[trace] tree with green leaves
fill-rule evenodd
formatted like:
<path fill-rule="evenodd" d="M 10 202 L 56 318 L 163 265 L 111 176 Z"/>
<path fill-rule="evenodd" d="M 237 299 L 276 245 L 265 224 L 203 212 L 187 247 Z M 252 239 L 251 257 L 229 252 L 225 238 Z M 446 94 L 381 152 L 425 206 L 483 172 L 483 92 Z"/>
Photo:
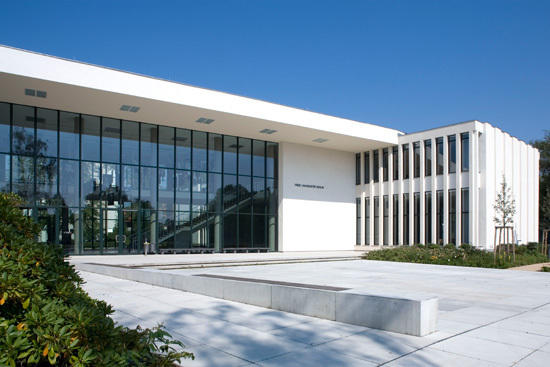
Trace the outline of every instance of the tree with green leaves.
<path fill-rule="evenodd" d="M 541 229 L 550 229 L 550 130 L 546 130 L 543 139 L 532 142 L 532 145 L 539 150 L 540 154 L 539 171 L 540 176 L 539 187 L 539 225 Z"/>
<path fill-rule="evenodd" d="M 494 205 L 495 214 L 494 221 L 497 226 L 507 226 L 513 224 L 514 218 L 516 211 L 515 200 L 513 196 L 512 191 L 506 180 L 505 176 L 503 174 L 500 190 L 497 195 Z"/>

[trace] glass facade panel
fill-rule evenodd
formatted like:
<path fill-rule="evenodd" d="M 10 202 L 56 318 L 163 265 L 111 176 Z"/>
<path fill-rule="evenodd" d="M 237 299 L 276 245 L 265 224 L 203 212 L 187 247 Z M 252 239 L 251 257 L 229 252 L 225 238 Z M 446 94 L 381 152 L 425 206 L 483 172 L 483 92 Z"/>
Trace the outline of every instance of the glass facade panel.
<path fill-rule="evenodd" d="M 37 128 L 36 132 L 37 136 L 36 147 L 36 155 L 38 156 L 57 157 L 58 141 L 58 112 L 54 110 L 38 108 L 37 111 L 36 124 Z"/>
<path fill-rule="evenodd" d="M 41 224 L 40 241 L 61 244 L 66 252 L 72 254 L 141 253 L 145 241 L 150 243 L 152 252 L 179 249 L 187 251 L 209 248 L 215 251 L 253 248 L 277 251 L 277 165 L 278 145 L 274 143 L 209 133 L 54 110 L 0 103 L 0 190 L 17 192 L 23 199 L 25 210 Z"/>
<path fill-rule="evenodd" d="M 10 153 L 10 134 L 11 108 L 10 104 L 6 103 L 0 103 L 0 152 Z"/>
<path fill-rule="evenodd" d="M 379 219 L 380 215 L 379 211 L 380 207 L 379 198 L 380 197 L 376 196 L 374 198 L 374 227 L 374 245 L 376 246 L 380 244 L 379 239 L 379 231 L 380 233 L 379 226 Z"/>
<path fill-rule="evenodd" d="M 451 173 L 455 173 L 456 171 L 456 137 L 453 135 L 449 136 L 448 137 L 448 172 Z"/>
<path fill-rule="evenodd" d="M 469 162 L 470 158 L 469 149 L 469 133 L 462 133 L 461 136 L 461 172 L 465 172 L 469 171 Z"/>
<path fill-rule="evenodd" d="M 59 152 L 60 158 L 79 159 L 80 147 L 80 116 L 75 113 L 64 112 L 60 112 L 59 124 L 60 128 L 59 135 Z"/>
<path fill-rule="evenodd" d="M 14 154 L 29 155 L 33 155 L 35 151 L 35 133 L 34 129 L 35 123 L 35 109 L 32 107 L 17 105 L 12 105 L 13 114 L 12 123 L 13 121 L 12 134 L 12 151 Z"/>
<path fill-rule="evenodd" d="M 414 244 L 419 244 L 420 242 L 420 228 L 421 230 L 420 223 L 420 193 L 416 192 L 414 195 Z"/>
<path fill-rule="evenodd" d="M 403 166 L 403 179 L 408 179 L 409 177 L 409 145 L 407 144 L 403 144 L 402 146 Z"/>
<path fill-rule="evenodd" d="M 432 151 L 431 140 L 425 140 L 424 143 L 424 160 L 425 176 L 431 176 L 432 174 Z"/>
<path fill-rule="evenodd" d="M 384 236 L 383 240 L 383 244 L 385 245 L 389 245 L 389 196 L 384 194 L 383 199 L 383 236 Z"/>
<path fill-rule="evenodd" d="M 461 191 L 461 237 L 462 243 L 466 244 L 470 244 L 469 233 L 470 224 L 469 221 L 469 188 L 463 188 Z"/>
<path fill-rule="evenodd" d="M 364 155 L 364 182 L 365 184 L 369 184 L 370 182 L 370 156 L 369 152 L 365 152 Z"/>
<path fill-rule="evenodd" d="M 174 168 L 175 151 L 175 147 L 174 143 L 175 139 L 175 129 L 171 127 L 159 126 L 159 142 L 158 140 L 159 148 L 159 167 Z"/>
<path fill-rule="evenodd" d="M 361 245 L 361 198 L 356 198 L 356 245 Z"/>
<path fill-rule="evenodd" d="M 404 192 L 403 197 L 403 244 L 405 245 L 409 245 L 410 243 L 410 226 L 409 215 L 410 211 L 409 194 Z"/>
<path fill-rule="evenodd" d="M 425 243 L 427 244 L 431 244 L 432 242 L 432 193 L 430 192 L 425 192 Z"/>
<path fill-rule="evenodd" d="M 388 149 L 386 148 L 384 149 L 383 150 L 382 156 L 383 176 L 383 181 L 388 181 L 388 177 L 389 171 L 388 173 L 389 165 L 389 156 Z"/>
<path fill-rule="evenodd" d="M 399 178 L 399 161 L 398 146 L 394 146 L 393 148 L 392 146 L 392 160 L 393 176 L 393 180 L 398 180 Z"/>
<path fill-rule="evenodd" d="M 448 194 L 449 196 L 448 201 L 449 199 L 449 214 L 448 212 L 449 220 L 448 232 L 449 238 L 449 243 L 456 244 L 456 191 L 454 190 L 449 190 Z"/>
<path fill-rule="evenodd" d="M 360 185 L 361 183 L 361 168 L 360 170 L 361 164 L 360 166 L 361 157 L 360 153 L 356 153 L 355 156 L 355 181 L 356 185 Z"/>
<path fill-rule="evenodd" d="M 365 198 L 365 245 L 370 245 L 370 198 L 366 197 L 368 198 Z"/>
<path fill-rule="evenodd" d="M 443 137 L 442 139 L 441 137 L 436 139 L 436 150 L 437 148 L 436 155 L 436 175 L 440 175 L 444 173 L 444 146 Z"/>
<path fill-rule="evenodd" d="M 398 245 L 399 243 L 399 194 L 393 194 L 393 245 Z"/>
<path fill-rule="evenodd" d="M 376 150 L 374 151 L 373 152 L 373 181 L 375 182 L 379 182 L 379 152 L 380 151 Z"/>
<path fill-rule="evenodd" d="M 418 142 L 414 142 L 413 144 L 414 166 L 414 177 L 416 178 L 420 177 L 420 155 L 421 157 L 420 150 L 420 143 Z"/>
<path fill-rule="evenodd" d="M 437 191 L 437 199 L 436 206 L 437 220 L 436 219 L 437 226 L 437 243 L 441 245 L 442 243 L 443 245 L 444 237 L 444 201 L 443 192 L 444 191 L 441 190 Z"/>

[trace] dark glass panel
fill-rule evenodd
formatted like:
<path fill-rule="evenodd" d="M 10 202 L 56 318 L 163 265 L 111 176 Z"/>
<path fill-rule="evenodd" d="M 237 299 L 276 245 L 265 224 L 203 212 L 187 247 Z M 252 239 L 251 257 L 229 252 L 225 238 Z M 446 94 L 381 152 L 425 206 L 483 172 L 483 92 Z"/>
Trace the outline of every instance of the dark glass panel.
<path fill-rule="evenodd" d="M 120 120 L 109 119 L 107 118 L 103 118 L 102 123 L 102 162 L 118 163 L 120 160 L 120 137 L 121 131 L 120 124 Z"/>
<path fill-rule="evenodd" d="M 277 177 L 278 151 L 278 144 L 270 142 L 266 142 L 266 177 Z"/>
<path fill-rule="evenodd" d="M 192 172 L 192 205 L 193 216 L 206 212 L 207 194 L 207 173 L 203 172 Z"/>
<path fill-rule="evenodd" d="M 378 196 L 375 196 L 374 199 L 374 245 L 376 246 L 380 244 L 379 239 L 379 219 L 380 215 L 379 211 L 380 207 L 380 201 Z"/>
<path fill-rule="evenodd" d="M 388 181 L 389 171 L 389 153 L 387 148 L 385 148 L 384 147 L 382 156 L 383 170 L 383 179 L 384 181 Z"/>
<path fill-rule="evenodd" d="M 26 204 L 32 203 L 34 192 L 34 180 L 35 176 L 34 171 L 34 160 L 32 157 L 20 156 L 12 156 L 12 191 L 20 196 Z"/>
<path fill-rule="evenodd" d="M 413 145 L 413 153 L 414 173 L 414 177 L 416 178 L 420 177 L 420 143 L 418 142 L 414 142 Z"/>
<path fill-rule="evenodd" d="M 193 214 L 191 234 L 191 243 L 192 247 L 197 248 L 206 248 L 208 245 L 208 235 L 207 216 L 206 212 L 196 216 Z"/>
<path fill-rule="evenodd" d="M 238 138 L 239 149 L 238 152 L 238 157 L 239 175 L 251 175 L 251 158 L 252 148 L 250 139 L 242 138 Z"/>
<path fill-rule="evenodd" d="M 392 162 L 393 176 L 393 180 L 398 180 L 399 178 L 399 161 L 398 146 L 394 146 L 393 148 L 392 146 Z"/>
<path fill-rule="evenodd" d="M 176 168 L 181 169 L 191 169 L 191 133 L 189 130 L 181 129 L 176 129 Z"/>
<path fill-rule="evenodd" d="M 456 171 L 456 139 L 454 135 L 450 136 L 448 136 L 448 169 L 449 173 L 455 173 Z"/>
<path fill-rule="evenodd" d="M 399 209 L 399 194 L 394 194 L 393 197 L 393 245 L 398 245 L 399 243 L 399 221 L 400 217 L 399 214 L 400 210 Z"/>
<path fill-rule="evenodd" d="M 441 191 L 437 191 L 437 200 L 436 204 L 437 220 L 437 243 L 439 244 L 443 244 L 444 236 L 443 230 L 444 226 L 444 202 L 443 191 L 439 190 Z"/>
<path fill-rule="evenodd" d="M 365 198 L 365 226 L 364 230 L 365 234 L 365 245 L 369 246 L 370 244 L 370 198 L 366 197 L 368 198 Z"/>
<path fill-rule="evenodd" d="M 424 143 L 424 151 L 425 157 L 424 161 L 425 169 L 425 176 L 431 176 L 431 172 L 432 172 L 431 168 L 432 162 L 432 153 L 431 140 L 425 140 Z"/>
<path fill-rule="evenodd" d="M 251 240 L 252 229 L 251 222 L 251 214 L 245 214 L 241 213 L 239 216 L 239 235 L 238 248 L 247 248 L 252 246 Z"/>
<path fill-rule="evenodd" d="M 152 166 L 156 166 L 157 162 L 157 150 L 158 130 L 156 125 L 147 124 L 141 123 L 141 165 Z"/>
<path fill-rule="evenodd" d="M 57 196 L 57 159 L 55 158 L 38 157 L 36 160 L 36 190 L 35 199 L 39 205 L 55 205 L 54 201 Z"/>
<path fill-rule="evenodd" d="M 32 107 L 17 105 L 13 105 L 13 133 L 12 150 L 14 154 L 33 155 L 35 150 L 34 112 L 34 108 Z"/>
<path fill-rule="evenodd" d="M 57 157 L 58 138 L 57 133 L 58 128 L 57 124 L 58 114 L 56 110 L 37 108 L 37 130 L 36 153 L 39 156 Z"/>
<path fill-rule="evenodd" d="M 139 123 L 130 121 L 122 121 L 122 164 L 139 164 L 139 133 L 140 127 Z"/>
<path fill-rule="evenodd" d="M 142 246 L 145 242 L 149 242 L 151 245 L 150 251 L 156 251 L 157 237 L 157 213 L 155 210 L 147 209 L 141 209 L 140 212 L 141 234 L 141 242 Z"/>
<path fill-rule="evenodd" d="M 448 193 L 449 210 L 448 215 L 449 224 L 448 227 L 448 235 L 449 243 L 456 244 L 456 190 L 449 190 Z"/>
<path fill-rule="evenodd" d="M 224 217 L 223 227 L 224 239 L 224 248 L 237 248 L 237 214 L 225 214 Z"/>
<path fill-rule="evenodd" d="M 175 147 L 174 143 L 175 135 L 175 129 L 171 127 L 159 126 L 159 167 L 174 168 L 174 157 Z"/>
<path fill-rule="evenodd" d="M 100 245 L 100 211 L 97 205 L 91 204 L 85 207 L 81 210 L 82 216 L 82 227 L 83 249 L 84 253 L 99 253 Z"/>
<path fill-rule="evenodd" d="M 191 172 L 189 171 L 176 170 L 176 209 L 180 211 L 191 211 L 190 205 L 191 195 L 190 197 L 191 189 Z"/>
<path fill-rule="evenodd" d="M 81 204 L 82 206 L 90 204 L 93 201 L 98 201 L 100 196 L 100 163 L 85 162 L 81 162 Z"/>
<path fill-rule="evenodd" d="M 235 174 L 237 171 L 237 138 L 232 136 L 224 136 L 224 146 L 223 157 L 224 173 L 230 173 Z"/>
<path fill-rule="evenodd" d="M 0 154 L 0 192 L 9 192 L 10 190 L 10 156 L 7 154 Z"/>
<path fill-rule="evenodd" d="M 223 210 L 222 199 L 222 174 L 210 173 L 208 175 L 208 212 L 220 212 Z"/>
<path fill-rule="evenodd" d="M 432 196 L 431 192 L 425 192 L 425 243 L 428 244 L 432 243 Z"/>
<path fill-rule="evenodd" d="M 60 114 L 60 119 L 59 123 L 60 127 L 59 138 L 59 152 L 61 158 L 79 159 L 80 141 L 80 118 L 78 114 L 66 112 L 61 111 Z"/>
<path fill-rule="evenodd" d="M 158 173 L 158 210 L 167 210 L 171 211 L 174 210 L 174 196 L 175 192 L 174 187 L 174 170 L 171 169 L 159 168 Z"/>
<path fill-rule="evenodd" d="M 383 236 L 384 236 L 383 240 L 383 244 L 385 245 L 389 245 L 389 196 L 384 194 L 383 199 Z"/>
<path fill-rule="evenodd" d="M 102 174 L 101 182 L 102 184 L 102 198 L 107 206 L 118 206 L 120 201 L 120 166 L 117 164 L 107 164 L 103 163 L 101 168 Z"/>
<path fill-rule="evenodd" d="M 156 209 L 157 205 L 157 196 L 156 192 L 157 188 L 157 175 L 156 168 L 141 167 L 141 174 L 140 179 L 141 183 L 140 188 L 140 199 L 142 207 L 146 209 Z"/>
<path fill-rule="evenodd" d="M 265 142 L 263 141 L 254 140 L 253 143 L 253 173 L 254 176 L 265 177 Z"/>
<path fill-rule="evenodd" d="M 119 233 L 119 224 L 120 220 L 119 215 L 119 211 L 110 209 L 100 209 L 100 214 L 102 229 L 103 253 L 108 254 L 114 254 L 118 252 L 119 240 L 120 240 Z"/>
<path fill-rule="evenodd" d="M 139 233 L 138 229 L 139 225 L 139 218 L 137 210 L 122 210 L 122 235 L 123 233 L 122 242 L 122 251 L 129 253 L 139 253 L 141 246 L 139 242 Z"/>
<path fill-rule="evenodd" d="M 436 155 L 436 166 L 437 164 L 436 170 L 436 174 L 439 175 L 443 174 L 444 170 L 444 162 L 443 164 L 444 158 L 444 146 L 443 137 L 442 139 L 441 137 L 436 139 L 436 150 L 437 148 Z"/>
<path fill-rule="evenodd" d="M 82 159 L 85 160 L 100 161 L 100 118 L 96 116 L 86 115 L 81 115 L 81 128 L 82 134 L 81 138 L 82 150 Z"/>
<path fill-rule="evenodd" d="M 209 138 L 208 149 L 208 170 L 212 172 L 222 172 L 222 158 L 223 142 L 222 135 L 217 134 L 209 133 L 208 140 Z"/>
<path fill-rule="evenodd" d="M 359 185 L 361 182 L 360 160 L 360 153 L 356 153 L 355 156 L 355 181 L 356 185 Z"/>
<path fill-rule="evenodd" d="M 124 207 L 131 207 L 137 210 L 137 205 L 139 198 L 139 167 L 135 166 L 129 166 L 123 165 L 121 173 L 121 186 L 122 190 L 121 194 Z"/>
<path fill-rule="evenodd" d="M 403 167 L 403 179 L 408 179 L 409 177 L 409 145 L 407 144 L 403 144 L 402 147 Z"/>
<path fill-rule="evenodd" d="M 267 241 L 266 223 L 267 217 L 263 215 L 253 215 L 253 247 L 258 248 L 263 248 L 267 247 Z"/>
<path fill-rule="evenodd" d="M 37 223 L 39 227 L 39 232 L 37 238 L 38 242 L 51 244 L 56 243 L 56 225 L 57 219 L 56 208 L 38 208 L 37 213 Z"/>
<path fill-rule="evenodd" d="M 277 251 L 277 217 L 275 216 L 268 216 L 267 219 L 267 235 L 268 245 L 269 251 Z"/>
<path fill-rule="evenodd" d="M 268 210 L 268 214 L 273 215 L 277 215 L 278 201 L 278 194 L 277 190 L 276 181 L 273 179 L 266 179 L 266 190 Z"/>
<path fill-rule="evenodd" d="M 79 179 L 80 175 L 79 170 L 79 165 L 78 161 L 60 159 L 60 168 L 59 189 L 61 205 L 72 207 L 79 207 Z"/>
<path fill-rule="evenodd" d="M 78 208 L 61 207 L 60 209 L 59 228 L 59 242 L 61 245 L 65 254 L 76 255 L 81 254 L 80 237 L 79 239 L 80 229 L 80 217 Z"/>
<path fill-rule="evenodd" d="M 224 210 L 236 210 L 236 205 L 238 201 L 237 178 L 237 176 L 233 175 L 223 175 L 223 186 L 224 184 L 223 190 Z"/>
<path fill-rule="evenodd" d="M 175 225 L 174 212 L 172 211 L 166 211 L 158 210 L 158 245 L 160 249 L 170 249 L 174 248 Z M 160 204 L 160 192 L 159 195 L 159 206 Z"/>
<path fill-rule="evenodd" d="M 416 192 L 415 194 L 414 192 L 414 220 L 413 218 L 414 226 L 414 244 L 419 244 L 420 242 L 420 193 Z"/>
<path fill-rule="evenodd" d="M 370 156 L 369 152 L 365 152 L 364 155 L 364 182 L 365 184 L 369 184 L 370 182 Z"/>
<path fill-rule="evenodd" d="M 374 151 L 373 152 L 373 181 L 375 182 L 379 182 L 379 152 L 380 151 L 376 150 Z"/>
<path fill-rule="evenodd" d="M 193 170 L 206 171 L 207 169 L 207 133 L 198 131 L 193 131 L 193 146 L 192 157 L 193 161 L 192 168 Z"/>
<path fill-rule="evenodd" d="M 238 176 L 239 183 L 238 181 L 239 195 L 239 212 L 250 213 L 252 208 L 251 202 L 252 190 L 252 186 L 251 177 L 247 176 Z"/>
<path fill-rule="evenodd" d="M 356 198 L 356 245 L 361 245 L 361 198 Z"/>
<path fill-rule="evenodd" d="M 252 192 L 253 196 L 253 214 L 266 214 L 266 196 L 265 183 L 265 179 L 263 178 L 254 177 L 253 180 Z"/>
<path fill-rule="evenodd" d="M 191 244 L 191 238 L 190 234 L 191 229 L 190 212 L 176 212 L 175 225 L 175 239 L 174 248 L 190 248 Z"/>
<path fill-rule="evenodd" d="M 10 153 L 10 104 L 6 103 L 0 103 L 0 152 Z"/>
<path fill-rule="evenodd" d="M 469 236 L 469 188 L 463 188 L 461 192 L 461 231 L 461 235 L 462 243 L 468 244 L 470 243 Z"/>
<path fill-rule="evenodd" d="M 222 237 L 223 237 L 222 220 L 222 216 L 219 214 L 209 214 L 208 219 L 208 247 L 213 248 L 218 251 L 221 249 Z"/>
<path fill-rule="evenodd" d="M 469 171 L 469 156 L 470 158 L 469 149 L 469 133 L 462 133 L 461 136 L 461 168 L 462 172 L 465 172 Z"/>
<path fill-rule="evenodd" d="M 409 245 L 410 243 L 410 226 L 409 215 L 410 211 L 409 194 L 404 192 L 403 197 L 403 244 L 405 245 Z"/>

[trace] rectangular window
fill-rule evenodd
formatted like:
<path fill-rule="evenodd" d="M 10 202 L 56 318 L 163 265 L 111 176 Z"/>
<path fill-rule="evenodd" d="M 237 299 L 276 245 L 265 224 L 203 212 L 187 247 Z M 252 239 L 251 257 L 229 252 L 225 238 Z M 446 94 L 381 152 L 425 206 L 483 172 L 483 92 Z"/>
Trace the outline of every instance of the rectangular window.
<path fill-rule="evenodd" d="M 443 139 L 444 138 L 440 137 L 436 139 L 436 147 L 437 151 L 436 158 L 436 166 L 437 164 L 436 170 L 436 174 L 441 176 L 444 172 L 444 144 Z"/>
<path fill-rule="evenodd" d="M 410 209 L 409 204 L 409 194 L 404 192 L 403 197 L 403 244 L 405 245 L 409 245 L 410 243 L 409 229 L 410 225 L 409 220 L 409 213 Z"/>
<path fill-rule="evenodd" d="M 357 153 L 355 155 L 355 169 L 356 181 L 355 179 L 356 185 L 360 185 L 361 181 L 360 162 L 360 155 L 361 154 Z"/>
<path fill-rule="evenodd" d="M 437 243 L 441 245 L 442 243 L 443 245 L 444 237 L 444 201 L 443 192 L 444 191 L 440 190 L 436 192 L 437 198 L 436 206 L 437 220 Z"/>
<path fill-rule="evenodd" d="M 361 198 L 356 198 L 356 245 L 360 246 L 361 242 Z"/>
<path fill-rule="evenodd" d="M 398 246 L 399 242 L 399 194 L 394 194 L 393 197 L 393 244 Z"/>
<path fill-rule="evenodd" d="M 429 177 L 432 173 L 431 164 L 432 166 L 432 156 L 431 158 L 432 153 L 431 140 L 425 140 L 424 143 L 424 154 L 425 176 Z"/>
<path fill-rule="evenodd" d="M 374 151 L 373 152 L 373 181 L 375 182 L 379 182 L 379 152 L 380 151 L 376 150 Z"/>
<path fill-rule="evenodd" d="M 379 202 L 379 197 L 375 195 L 374 200 L 374 246 L 379 245 L 379 207 L 380 209 Z"/>
<path fill-rule="evenodd" d="M 430 192 L 425 192 L 425 243 L 428 244 L 432 243 L 432 193 Z"/>
<path fill-rule="evenodd" d="M 398 180 L 399 178 L 399 163 L 398 146 L 394 146 L 392 149 L 392 160 L 393 168 L 392 166 L 393 172 L 393 180 Z"/>
<path fill-rule="evenodd" d="M 102 118 L 102 129 L 101 144 L 102 154 L 101 152 L 103 162 L 118 163 L 120 162 L 120 148 L 121 128 L 121 124 L 120 120 L 111 119 L 107 118 Z"/>
<path fill-rule="evenodd" d="M 58 139 L 58 112 L 55 110 L 37 108 L 36 124 L 37 128 L 36 132 L 37 136 L 36 138 L 37 142 L 37 156 L 44 156 L 57 157 Z"/>
<path fill-rule="evenodd" d="M 141 165 L 156 166 L 157 162 L 157 150 L 158 130 L 158 126 L 149 124 L 142 123 L 140 126 L 141 128 L 141 143 L 140 147 Z"/>
<path fill-rule="evenodd" d="M 366 184 L 370 183 L 370 156 L 369 152 L 365 152 L 364 155 L 364 183 Z"/>
<path fill-rule="evenodd" d="M 370 245 L 370 198 L 365 198 L 365 245 Z"/>
<path fill-rule="evenodd" d="M 10 113 L 11 106 L 7 103 L 0 103 L 0 152 L 10 153 L 10 117 L 11 111 Z"/>
<path fill-rule="evenodd" d="M 414 243 L 419 245 L 420 241 L 420 193 L 416 192 L 415 194 L 414 192 Z"/>
<path fill-rule="evenodd" d="M 469 188 L 463 188 L 461 192 L 461 235 L 462 243 L 468 244 L 470 243 L 469 234 Z"/>
<path fill-rule="evenodd" d="M 389 246 L 389 196 L 384 194 L 383 199 L 383 244 L 387 246 L 388 244 Z"/>
<path fill-rule="evenodd" d="M 469 149 L 469 133 L 466 132 L 461 134 L 461 171 L 464 172 L 468 172 L 469 170 L 469 162 L 470 158 Z"/>
<path fill-rule="evenodd" d="M 449 243 L 456 244 L 456 194 L 455 190 L 449 190 L 448 194 L 449 198 L 448 197 L 449 205 L 449 211 L 448 215 L 449 219 L 448 231 L 449 237 Z"/>
<path fill-rule="evenodd" d="M 416 178 L 420 177 L 420 144 L 419 142 L 415 142 L 414 144 L 413 142 L 414 165 L 414 177 Z"/>
<path fill-rule="evenodd" d="M 12 105 L 12 153 L 24 155 L 34 155 L 35 149 L 35 111 L 34 107 L 16 105 Z"/>
<path fill-rule="evenodd" d="M 388 161 L 389 157 L 388 154 L 388 149 L 384 147 L 382 155 L 383 173 L 383 181 L 388 181 L 388 167 L 389 163 Z"/>
<path fill-rule="evenodd" d="M 456 171 L 456 137 L 453 135 L 449 136 L 448 137 L 448 169 L 449 173 L 455 173 Z"/>
<path fill-rule="evenodd" d="M 403 179 L 408 179 L 409 177 L 409 148 L 408 144 L 404 144 L 402 145 L 403 163 Z"/>
<path fill-rule="evenodd" d="M 59 146 L 60 152 L 60 158 L 65 158 L 78 159 L 80 150 L 80 139 L 79 135 L 80 129 L 80 118 L 78 114 L 65 112 L 60 112 L 60 129 L 59 136 L 60 142 Z"/>

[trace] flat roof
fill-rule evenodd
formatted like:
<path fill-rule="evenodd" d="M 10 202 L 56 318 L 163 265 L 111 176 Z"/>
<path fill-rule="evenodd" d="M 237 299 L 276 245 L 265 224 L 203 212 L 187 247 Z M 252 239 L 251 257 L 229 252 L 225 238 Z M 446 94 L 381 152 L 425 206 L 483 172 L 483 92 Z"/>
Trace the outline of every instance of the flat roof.
<path fill-rule="evenodd" d="M 9 102 L 137 121 L 279 142 L 289 142 L 345 151 L 355 152 L 397 144 L 400 131 L 372 124 L 327 115 L 259 100 L 127 72 L 0 45 L 0 101 Z M 47 91 L 47 98 L 40 98 L 24 94 L 26 88 Z M 138 112 L 122 111 L 122 105 L 139 107 Z M 211 124 L 196 123 L 201 118 L 214 120 Z M 271 134 L 260 133 L 263 129 L 276 130 Z M 315 141 L 322 138 L 322 144 Z"/>

